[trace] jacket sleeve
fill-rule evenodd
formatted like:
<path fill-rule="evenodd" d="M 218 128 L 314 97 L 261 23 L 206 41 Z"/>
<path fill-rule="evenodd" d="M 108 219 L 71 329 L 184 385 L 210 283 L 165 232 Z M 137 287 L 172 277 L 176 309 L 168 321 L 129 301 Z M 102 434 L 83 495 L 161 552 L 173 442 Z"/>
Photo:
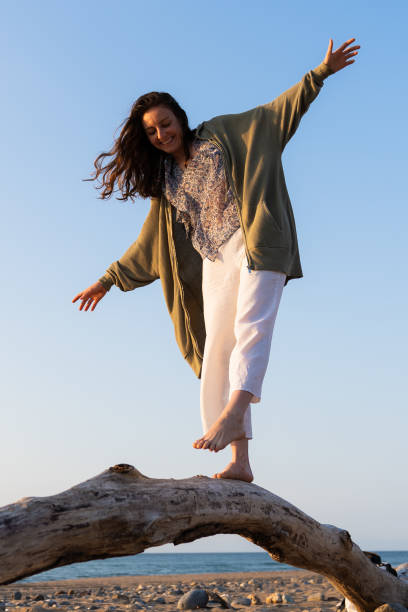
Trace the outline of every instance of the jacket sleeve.
<path fill-rule="evenodd" d="M 325 79 L 333 72 L 323 61 L 318 67 L 308 72 L 299 82 L 279 96 L 269 104 L 265 106 L 273 111 L 274 122 L 276 127 L 281 148 L 282 151 L 290 139 L 296 131 L 302 117 L 309 107 L 311 103 L 318 95 Z"/>
<path fill-rule="evenodd" d="M 110 265 L 106 272 L 99 280 L 99 281 L 108 291 L 114 283 L 121 291 L 129 291 L 147 285 L 159 278 L 158 267 L 158 231 L 159 209 L 159 200 L 152 199 L 151 207 L 137 240 L 131 245 L 120 259 Z"/>

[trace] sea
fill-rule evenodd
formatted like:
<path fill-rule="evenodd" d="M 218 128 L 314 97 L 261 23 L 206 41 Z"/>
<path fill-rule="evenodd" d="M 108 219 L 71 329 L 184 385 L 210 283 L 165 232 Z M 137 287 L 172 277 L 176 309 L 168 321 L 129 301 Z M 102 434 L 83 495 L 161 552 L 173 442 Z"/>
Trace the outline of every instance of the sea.
<path fill-rule="evenodd" d="M 242 553 L 238 552 L 230 553 L 197 553 L 144 553 L 130 556 L 76 563 L 37 574 L 19 582 L 35 582 L 87 578 L 96 578 L 112 576 L 154 575 L 247 572 L 258 572 L 290 570 L 299 569 L 272 560 L 267 553 L 261 552 Z M 383 563 L 390 563 L 394 568 L 402 563 L 408 562 L 408 551 L 370 551 L 379 554 Z"/>

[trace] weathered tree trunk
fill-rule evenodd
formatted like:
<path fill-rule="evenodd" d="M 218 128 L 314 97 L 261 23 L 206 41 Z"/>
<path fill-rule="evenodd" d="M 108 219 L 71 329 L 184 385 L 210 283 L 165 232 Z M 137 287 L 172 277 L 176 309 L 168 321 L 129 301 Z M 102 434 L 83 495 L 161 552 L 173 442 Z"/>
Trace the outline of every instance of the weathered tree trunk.
<path fill-rule="evenodd" d="M 139 553 L 148 548 L 164 544 L 190 542 L 201 537 L 223 533 L 239 534 L 267 551 L 273 559 L 322 574 L 363 612 L 373 611 L 384 602 L 397 602 L 408 607 L 408 584 L 377 568 L 352 541 L 348 532 L 330 525 L 322 525 L 286 501 L 258 486 L 237 481 L 197 477 L 181 480 L 149 479 L 130 466 L 121 464 L 60 494 L 39 498 L 25 498 L 0 510 L 0 584 L 6 584 L 42 571 L 70 563 Z"/>

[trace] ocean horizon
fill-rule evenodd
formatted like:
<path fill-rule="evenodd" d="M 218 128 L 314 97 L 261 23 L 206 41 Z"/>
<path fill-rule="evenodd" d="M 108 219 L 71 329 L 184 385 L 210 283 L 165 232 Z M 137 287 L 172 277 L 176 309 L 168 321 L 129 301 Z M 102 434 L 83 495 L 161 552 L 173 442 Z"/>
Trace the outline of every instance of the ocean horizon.
<path fill-rule="evenodd" d="M 194 574 L 215 573 L 258 572 L 300 570 L 298 568 L 272 560 L 266 552 L 200 553 L 194 552 L 172 553 L 162 553 L 146 552 L 135 555 L 77 563 L 42 572 L 22 580 L 19 582 L 36 582 L 66 580 L 73 580 L 83 578 L 97 578 L 115 576 L 130 576 Z M 394 567 L 408 561 L 408 551 L 381 551 L 371 550 L 379 555 L 384 563 L 389 563 Z"/>

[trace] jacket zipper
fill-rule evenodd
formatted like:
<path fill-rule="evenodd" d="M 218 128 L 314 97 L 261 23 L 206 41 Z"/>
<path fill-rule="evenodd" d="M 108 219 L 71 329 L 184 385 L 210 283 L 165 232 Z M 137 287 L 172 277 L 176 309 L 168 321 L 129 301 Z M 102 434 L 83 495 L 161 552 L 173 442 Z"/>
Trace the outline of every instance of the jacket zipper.
<path fill-rule="evenodd" d="M 232 179 L 229 166 L 226 160 L 226 156 L 222 145 L 217 142 L 211 138 L 207 139 L 196 135 L 196 138 L 203 140 L 207 140 L 210 142 L 221 152 L 223 159 L 229 185 L 233 192 L 235 203 L 237 210 L 239 218 L 242 233 L 244 240 L 244 244 L 247 262 L 247 267 L 249 274 L 254 268 L 251 264 L 251 260 L 248 249 L 247 244 L 246 236 L 243 225 L 241 211 L 239 204 L 240 201 L 235 189 Z"/>

